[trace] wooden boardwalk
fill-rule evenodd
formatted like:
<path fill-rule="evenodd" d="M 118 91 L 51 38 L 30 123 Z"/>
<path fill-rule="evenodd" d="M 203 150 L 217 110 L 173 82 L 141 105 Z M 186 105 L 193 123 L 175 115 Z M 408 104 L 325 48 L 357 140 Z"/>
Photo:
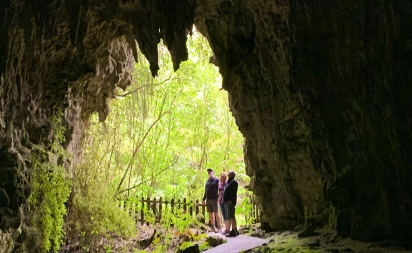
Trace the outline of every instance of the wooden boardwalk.
<path fill-rule="evenodd" d="M 202 251 L 205 253 L 237 253 L 249 250 L 266 244 L 270 241 L 268 240 L 263 239 L 244 235 L 240 235 L 234 238 L 230 237 L 226 237 L 223 235 L 219 233 L 208 233 L 209 236 L 218 236 L 226 240 L 227 240 L 227 242 L 206 251 Z"/>

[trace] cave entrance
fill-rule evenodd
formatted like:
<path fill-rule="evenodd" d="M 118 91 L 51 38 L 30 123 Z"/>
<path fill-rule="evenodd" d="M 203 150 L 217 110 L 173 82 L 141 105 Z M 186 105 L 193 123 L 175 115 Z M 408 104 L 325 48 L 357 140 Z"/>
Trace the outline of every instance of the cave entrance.
<path fill-rule="evenodd" d="M 177 199 L 191 201 L 201 201 L 207 176 L 206 168 L 214 168 L 216 178 L 224 171 L 234 170 L 237 174 L 236 178 L 241 186 L 249 185 L 249 178 L 245 173 L 243 154 L 243 146 L 244 140 L 229 109 L 228 93 L 221 88 L 222 81 L 217 67 L 208 62 L 212 52 L 207 41 L 200 33 L 195 32 L 188 40 L 189 59 L 181 64 L 180 68 L 175 73 L 168 49 L 162 44 L 158 45 L 160 71 L 156 77 L 152 77 L 148 60 L 138 52 L 138 62 L 135 66 L 133 83 L 126 91 L 116 90 L 117 99 L 112 100 L 110 107 L 111 112 L 104 122 L 100 123 L 96 114 L 92 116 L 90 128 L 86 135 L 85 144 L 82 160 L 74 173 L 77 187 L 85 186 L 94 188 L 92 192 L 105 192 L 122 200 L 149 198 Z M 248 200 L 248 194 L 243 187 L 239 187 L 239 197 Z M 244 215 L 240 215 L 240 223 L 244 222 Z M 87 192 L 82 189 L 77 189 L 78 192 Z M 247 205 L 247 200 L 242 205 Z"/>

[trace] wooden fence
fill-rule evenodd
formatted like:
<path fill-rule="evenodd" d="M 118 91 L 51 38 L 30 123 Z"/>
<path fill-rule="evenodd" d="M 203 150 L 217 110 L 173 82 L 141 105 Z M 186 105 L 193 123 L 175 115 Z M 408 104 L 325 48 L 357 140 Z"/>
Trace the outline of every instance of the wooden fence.
<path fill-rule="evenodd" d="M 248 198 L 248 203 L 250 206 L 250 208 L 246 211 L 245 216 L 246 221 L 250 222 L 251 223 L 255 223 L 260 222 L 260 218 L 261 214 L 257 206 L 257 203 L 254 195 L 249 195 Z"/>
<path fill-rule="evenodd" d="M 136 222 L 143 224 L 146 222 L 153 222 L 158 223 L 162 220 L 162 216 L 165 212 L 173 215 L 176 217 L 185 215 L 193 218 L 200 214 L 208 220 L 206 216 L 206 206 L 198 201 L 190 201 L 185 198 L 182 200 L 178 199 L 165 200 L 161 198 L 141 198 L 137 198 L 127 201 L 120 201 L 120 207 L 125 210 L 134 218 Z M 244 214 L 247 221 L 252 222 L 259 222 L 259 218 L 260 214 L 254 197 L 249 195 L 248 200 L 248 207 Z"/>

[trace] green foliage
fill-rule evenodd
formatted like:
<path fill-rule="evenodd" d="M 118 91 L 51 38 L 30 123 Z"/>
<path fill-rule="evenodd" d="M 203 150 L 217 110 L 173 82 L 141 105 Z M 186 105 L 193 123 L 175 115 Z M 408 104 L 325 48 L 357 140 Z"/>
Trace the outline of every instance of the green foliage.
<path fill-rule="evenodd" d="M 134 233 L 125 224 L 134 224 L 126 213 L 116 211 L 118 205 L 114 199 L 127 200 L 139 205 L 140 200 L 136 196 L 197 200 L 202 198 L 205 182 L 207 178 L 205 167 L 214 168 L 218 176 L 221 171 L 236 170 L 241 186 L 249 183 L 244 171 L 243 154 L 243 137 L 238 130 L 228 105 L 228 94 L 220 88 L 222 80 L 217 68 L 208 62 L 212 54 L 206 40 L 198 34 L 188 41 L 189 60 L 183 63 L 179 71 L 174 72 L 166 47 L 159 45 L 159 61 L 160 69 L 158 77 L 152 78 L 147 60 L 139 53 L 139 62 L 135 70 L 135 81 L 127 91 L 117 90 L 117 98 L 111 102 L 111 112 L 104 123 L 99 123 L 96 115 L 92 116 L 91 126 L 85 139 L 84 162 L 74 170 L 74 191 L 70 214 L 70 237 L 73 238 L 75 231 L 83 231 L 83 241 L 97 242 L 99 236 L 103 236 L 106 230 L 126 236 Z M 191 226 L 196 226 L 197 221 L 181 210 L 162 210 L 162 224 L 167 232 L 172 225 L 181 233 Z M 173 244 L 173 235 L 165 234 L 153 242 L 157 252 L 162 252 Z M 145 220 L 153 224 L 156 218 L 150 208 L 144 207 Z M 120 215 L 117 219 L 111 213 Z"/>
<path fill-rule="evenodd" d="M 180 246 L 179 249 L 183 251 L 184 250 L 195 245 L 195 243 L 190 241 L 185 241 L 187 242 L 183 242 Z"/>
<path fill-rule="evenodd" d="M 84 177 L 77 177 L 75 183 L 71 200 L 71 204 L 69 210 L 69 216 L 66 224 L 69 237 L 71 241 L 78 241 L 88 251 L 96 251 L 102 239 L 106 238 L 107 242 L 111 240 L 111 236 L 115 235 L 124 238 L 130 238 L 136 235 L 135 222 L 131 216 L 119 207 L 118 201 L 112 198 L 112 189 L 109 188 L 99 180 L 98 174 L 91 177 L 96 179 L 86 182 L 83 181 Z M 80 171 L 88 170 L 85 164 L 76 168 L 77 175 L 81 175 Z M 108 251 L 110 245 L 106 245 Z"/>
<path fill-rule="evenodd" d="M 199 244 L 199 250 L 202 251 L 200 252 L 205 251 L 211 248 L 211 247 L 207 241 L 202 242 L 204 243 Z M 224 244 L 226 241 L 225 239 Z"/>
<path fill-rule="evenodd" d="M 51 150 L 47 152 L 39 148 L 34 151 L 32 158 L 32 190 L 29 199 L 29 205 L 34 215 L 32 221 L 39 234 L 39 239 L 36 246 L 40 252 L 58 252 L 63 241 L 64 235 L 64 216 L 66 212 L 65 204 L 70 194 L 70 182 L 67 177 L 65 168 L 62 163 L 67 159 L 67 154 L 61 143 L 64 142 L 64 128 L 61 123 L 64 116 L 61 111 L 56 110 L 52 119 L 52 125 L 54 134 L 51 143 Z"/>
<path fill-rule="evenodd" d="M 304 246 L 302 245 L 303 241 L 294 237 L 289 237 L 279 236 L 279 235 L 274 238 L 274 242 L 270 243 L 266 246 L 261 247 L 252 251 L 252 253 L 254 252 L 271 253 L 278 253 L 282 252 L 282 253 L 286 252 L 291 253 L 320 253 L 324 252 L 323 250 L 314 248 L 315 247 Z"/>
<path fill-rule="evenodd" d="M 245 197 L 240 202 L 236 207 L 236 212 L 243 215 L 239 217 L 239 215 L 238 214 L 237 223 L 240 225 L 249 225 L 256 222 L 256 221 L 249 218 L 250 212 L 252 209 L 252 202 L 251 204 L 249 198 Z"/>
<path fill-rule="evenodd" d="M 189 60 L 182 63 L 178 71 L 174 72 L 168 52 L 164 46 L 159 46 L 159 64 L 161 68 L 158 77 L 153 78 L 149 70 L 149 64 L 143 56 L 139 53 L 139 62 L 135 71 L 135 81 L 128 91 L 118 91 L 118 98 L 111 103 L 111 112 L 104 124 L 98 124 L 96 115 L 93 119 L 86 145 L 85 155 L 91 170 L 99 170 L 109 185 L 115 189 L 114 195 L 121 197 L 130 197 L 135 195 L 174 198 L 201 199 L 203 192 L 203 186 L 207 176 L 204 167 L 214 168 L 217 175 L 222 171 L 233 170 L 237 171 L 239 176 L 244 175 L 243 150 L 243 137 L 238 130 L 228 105 L 228 93 L 221 89 L 221 78 L 216 67 L 209 63 L 209 57 L 212 53 L 205 39 L 196 33 L 188 42 Z"/>

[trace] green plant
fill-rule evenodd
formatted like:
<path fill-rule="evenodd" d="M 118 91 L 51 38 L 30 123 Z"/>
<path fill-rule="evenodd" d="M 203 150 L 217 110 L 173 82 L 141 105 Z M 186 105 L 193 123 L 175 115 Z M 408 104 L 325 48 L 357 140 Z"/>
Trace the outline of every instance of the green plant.
<path fill-rule="evenodd" d="M 132 238 L 136 235 L 135 222 L 129 214 L 118 206 L 118 201 L 115 201 L 110 194 L 110 191 L 97 182 L 92 181 L 87 186 L 81 187 L 77 184 L 75 186 L 75 192 L 72 197 L 67 222 L 68 237 L 73 241 L 77 241 L 86 246 L 92 251 L 96 250 L 99 246 L 100 241 L 104 238 L 110 242 L 113 235 L 125 238 Z"/>
<path fill-rule="evenodd" d="M 276 238 L 274 238 L 274 242 L 269 244 L 266 246 L 259 248 L 259 252 L 270 253 L 279 253 L 283 252 L 296 253 L 322 253 L 323 251 L 319 249 L 315 249 L 307 246 L 303 246 L 302 241 L 298 239 L 293 237 L 285 238 L 280 236 L 276 236 Z"/>
<path fill-rule="evenodd" d="M 38 147 L 34 150 L 31 163 L 32 165 L 32 190 L 28 201 L 31 209 L 34 215 L 32 221 L 39 234 L 40 240 L 36 241 L 36 246 L 40 252 L 58 252 L 63 241 L 64 235 L 64 216 L 66 213 L 66 208 L 65 204 L 70 194 L 70 183 L 63 163 L 68 157 L 68 156 L 63 146 L 65 129 L 62 124 L 63 114 L 60 110 L 55 110 L 52 120 L 53 137 L 50 150 L 48 151 Z"/>
<path fill-rule="evenodd" d="M 199 244 L 199 250 L 202 251 L 200 252 L 205 251 L 209 249 L 212 248 L 208 243 L 207 241 L 202 242 L 204 243 Z"/>
<path fill-rule="evenodd" d="M 185 241 L 187 242 L 183 242 L 179 247 L 179 249 L 183 251 L 184 250 L 195 245 L 196 244 L 190 241 Z"/>
<path fill-rule="evenodd" d="M 107 245 L 103 246 L 103 247 L 106 253 L 110 253 L 114 251 L 113 250 L 111 246 L 110 245 Z"/>

